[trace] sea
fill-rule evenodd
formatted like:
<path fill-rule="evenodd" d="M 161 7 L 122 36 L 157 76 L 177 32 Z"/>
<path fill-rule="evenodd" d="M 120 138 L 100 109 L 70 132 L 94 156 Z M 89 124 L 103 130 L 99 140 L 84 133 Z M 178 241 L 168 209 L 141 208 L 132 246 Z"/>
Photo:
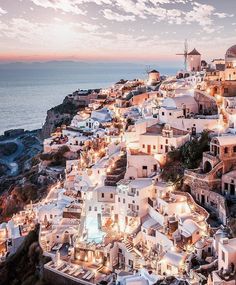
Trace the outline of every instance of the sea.
<path fill-rule="evenodd" d="M 45 121 L 47 112 L 51 108 L 61 103 L 66 95 L 70 94 L 74 91 L 80 89 L 105 88 L 122 79 L 147 78 L 147 72 L 148 68 L 145 64 L 123 63 L 101 63 L 67 62 L 28 63 L 22 63 L 0 64 L 0 136 L 6 130 L 18 128 L 22 128 L 26 130 L 32 130 L 41 128 Z M 175 74 L 178 68 L 172 68 L 158 67 L 158 70 L 165 75 Z"/>

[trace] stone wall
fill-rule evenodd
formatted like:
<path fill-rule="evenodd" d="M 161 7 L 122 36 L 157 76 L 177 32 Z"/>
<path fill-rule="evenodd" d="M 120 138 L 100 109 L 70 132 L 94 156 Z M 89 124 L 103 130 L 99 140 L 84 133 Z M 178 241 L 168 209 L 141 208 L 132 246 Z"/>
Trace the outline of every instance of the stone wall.
<path fill-rule="evenodd" d="M 210 181 L 206 179 L 200 179 L 196 177 L 192 176 L 189 173 L 184 176 L 184 187 L 185 189 L 189 189 L 192 195 L 197 202 L 204 207 L 210 209 L 216 213 L 219 217 L 219 219 L 224 223 L 222 224 L 226 224 L 227 212 L 227 207 L 225 202 L 225 198 L 220 194 L 216 192 L 212 191 L 220 189 L 221 185 L 221 179 L 217 179 Z"/>

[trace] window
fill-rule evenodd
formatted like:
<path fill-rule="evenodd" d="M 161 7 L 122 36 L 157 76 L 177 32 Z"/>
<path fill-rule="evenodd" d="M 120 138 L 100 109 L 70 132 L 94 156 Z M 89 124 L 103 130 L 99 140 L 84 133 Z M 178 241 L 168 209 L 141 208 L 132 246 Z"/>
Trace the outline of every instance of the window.
<path fill-rule="evenodd" d="M 224 149 L 224 153 L 227 154 L 228 152 L 228 147 L 225 147 Z"/>
<path fill-rule="evenodd" d="M 168 144 L 168 139 L 166 139 L 166 144 Z"/>
<path fill-rule="evenodd" d="M 133 199 L 132 203 L 134 204 L 135 202 Z"/>
<path fill-rule="evenodd" d="M 90 205 L 89 207 L 89 211 L 93 210 L 92 209 Z"/>
<path fill-rule="evenodd" d="M 111 192 L 110 197 L 112 200 L 113 198 L 113 194 Z"/>
<path fill-rule="evenodd" d="M 153 167 L 154 171 L 157 171 L 157 165 L 156 163 Z"/>
<path fill-rule="evenodd" d="M 136 191 L 136 195 L 139 196 L 139 191 Z"/>
<path fill-rule="evenodd" d="M 171 265 L 167 264 L 167 270 L 171 271 Z"/>
<path fill-rule="evenodd" d="M 137 207 L 137 211 L 139 211 L 139 206 L 137 205 L 136 209 Z"/>
<path fill-rule="evenodd" d="M 143 143 L 142 148 L 145 148 L 145 144 L 144 145 Z"/>
<path fill-rule="evenodd" d="M 222 261 L 226 262 L 225 261 L 225 253 L 226 252 L 222 251 Z"/>
<path fill-rule="evenodd" d="M 123 202 L 125 205 L 125 199 L 123 197 Z"/>
<path fill-rule="evenodd" d="M 160 148 L 163 149 L 163 145 L 160 145 Z"/>
<path fill-rule="evenodd" d="M 142 166 L 143 171 L 144 170 L 147 170 L 147 166 Z"/>
<path fill-rule="evenodd" d="M 162 116 L 166 115 L 164 114 L 166 113 L 162 112 Z"/>
<path fill-rule="evenodd" d="M 227 190 L 228 190 L 228 183 L 224 183 L 224 189 Z"/>
<path fill-rule="evenodd" d="M 169 113 L 169 116 L 172 116 L 172 113 Z"/>
<path fill-rule="evenodd" d="M 97 207 L 96 208 L 95 206 L 94 211 L 97 211 Z"/>
<path fill-rule="evenodd" d="M 234 152 L 236 152 L 236 146 L 234 146 L 233 149 Z"/>
<path fill-rule="evenodd" d="M 101 194 L 102 198 L 104 198 L 104 193 Z"/>
<path fill-rule="evenodd" d="M 228 88 L 224 88 L 224 93 L 228 93 Z"/>
<path fill-rule="evenodd" d="M 133 261 L 131 260 L 128 261 L 129 266 L 133 266 Z"/>
<path fill-rule="evenodd" d="M 153 147 L 154 151 L 156 148 L 156 146 L 154 144 Z"/>
<path fill-rule="evenodd" d="M 118 199 L 118 202 L 120 202 L 120 196 Z"/>

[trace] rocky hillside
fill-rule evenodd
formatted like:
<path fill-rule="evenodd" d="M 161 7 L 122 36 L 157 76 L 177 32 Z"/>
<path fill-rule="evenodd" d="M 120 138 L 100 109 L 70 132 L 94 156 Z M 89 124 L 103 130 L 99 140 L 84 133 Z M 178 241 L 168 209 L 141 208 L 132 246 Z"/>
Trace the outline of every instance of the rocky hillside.
<path fill-rule="evenodd" d="M 42 251 L 38 242 L 39 226 L 37 225 L 35 229 L 28 234 L 22 244 L 14 255 L 8 257 L 5 262 L 0 264 L 0 284 L 5 285 L 48 285 L 43 279 L 42 275 L 43 269 L 43 265 L 48 262 L 49 262 L 49 258 L 43 256 Z"/>
<path fill-rule="evenodd" d="M 56 182 L 55 178 L 51 177 L 44 171 L 39 171 L 39 158 L 35 156 L 34 160 L 34 164 L 30 169 L 19 175 L 13 177 L 5 176 L 1 178 L 0 185 L 0 194 L 1 192 L 0 201 L 0 223 L 9 219 L 15 213 L 23 209 L 25 205 L 30 203 L 31 201 L 35 202 L 41 199 L 47 192 L 48 187 Z"/>
<path fill-rule="evenodd" d="M 75 100 L 76 99 L 72 96 L 66 96 L 62 104 L 59 105 L 48 110 L 46 120 L 44 126 L 43 124 L 41 135 L 43 139 L 48 138 L 55 128 L 62 125 L 62 124 L 69 125 L 71 121 L 76 114 L 81 108 L 79 106 L 79 101 Z"/>

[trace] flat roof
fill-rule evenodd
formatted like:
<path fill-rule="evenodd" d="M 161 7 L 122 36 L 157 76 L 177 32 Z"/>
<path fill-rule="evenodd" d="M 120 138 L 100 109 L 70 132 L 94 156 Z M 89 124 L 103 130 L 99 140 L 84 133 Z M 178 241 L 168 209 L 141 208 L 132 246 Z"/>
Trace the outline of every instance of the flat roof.
<path fill-rule="evenodd" d="M 143 135 L 161 135 L 164 128 L 164 126 L 159 124 L 155 124 L 151 126 L 147 128 L 147 129 L 146 133 L 142 134 Z M 173 135 L 176 136 L 181 136 L 186 135 L 189 133 L 186 131 L 184 131 L 176 128 L 170 127 L 170 131 L 171 130 L 173 131 Z M 166 130 L 168 131 L 167 128 Z"/>

